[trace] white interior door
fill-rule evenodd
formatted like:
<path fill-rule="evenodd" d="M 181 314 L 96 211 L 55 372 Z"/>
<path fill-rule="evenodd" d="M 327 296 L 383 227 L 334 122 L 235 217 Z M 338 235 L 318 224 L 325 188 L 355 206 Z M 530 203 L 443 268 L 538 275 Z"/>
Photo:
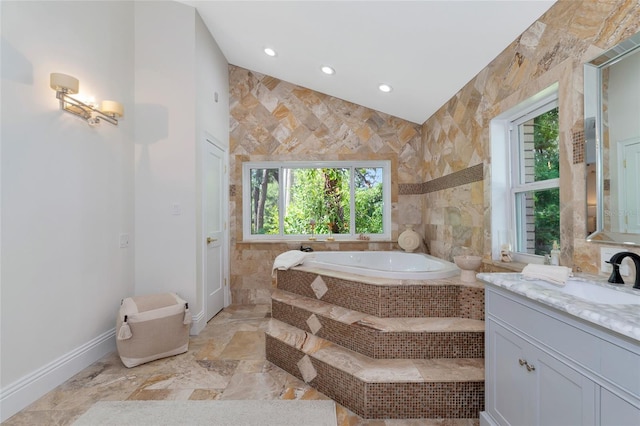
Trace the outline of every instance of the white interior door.
<path fill-rule="evenodd" d="M 224 190 L 226 178 L 225 161 L 225 152 L 210 140 L 206 140 L 205 144 L 204 165 L 204 228 L 205 232 L 204 239 L 205 266 L 204 270 L 206 301 L 207 322 L 224 307 L 225 295 L 225 269 L 224 265 L 225 255 L 225 234 L 226 217 L 225 212 L 226 204 L 224 194 Z"/>

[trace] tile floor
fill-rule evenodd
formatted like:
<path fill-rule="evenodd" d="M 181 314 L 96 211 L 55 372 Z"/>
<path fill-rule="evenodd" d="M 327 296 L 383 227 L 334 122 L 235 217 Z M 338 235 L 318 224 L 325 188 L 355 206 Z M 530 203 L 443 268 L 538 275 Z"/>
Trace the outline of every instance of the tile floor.
<path fill-rule="evenodd" d="M 3 423 L 5 425 L 69 425 L 96 402 L 102 400 L 120 401 L 129 400 L 180 400 L 237 399 L 255 400 L 264 399 L 327 399 L 329 398 L 265 360 L 265 331 L 270 315 L 268 305 L 241 306 L 236 304 L 225 309 L 212 319 L 198 336 L 192 336 L 188 353 L 160 360 L 129 369 L 122 364 L 116 353 L 111 354 L 93 364 Z M 411 426 L 424 425 L 469 426 L 478 424 L 478 420 L 369 420 L 363 419 L 342 406 L 337 405 L 337 417 L 339 426 L 369 425 L 374 426 Z"/>

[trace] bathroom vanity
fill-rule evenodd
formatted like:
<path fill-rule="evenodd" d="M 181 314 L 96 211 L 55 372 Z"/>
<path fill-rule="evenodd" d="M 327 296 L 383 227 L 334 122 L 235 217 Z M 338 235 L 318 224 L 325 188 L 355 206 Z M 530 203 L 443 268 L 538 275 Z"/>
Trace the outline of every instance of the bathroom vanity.
<path fill-rule="evenodd" d="M 485 336 L 485 411 L 480 414 L 480 425 L 640 425 L 640 292 L 632 290 L 628 285 L 623 288 L 572 277 L 563 288 L 541 281 L 524 280 L 519 273 L 481 273 L 478 278 L 487 284 L 485 290 L 486 331 Z"/>

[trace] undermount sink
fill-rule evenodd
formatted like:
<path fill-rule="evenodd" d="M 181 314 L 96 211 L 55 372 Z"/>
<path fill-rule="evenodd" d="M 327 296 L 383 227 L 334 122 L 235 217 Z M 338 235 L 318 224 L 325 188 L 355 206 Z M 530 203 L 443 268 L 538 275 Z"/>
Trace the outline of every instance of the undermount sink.
<path fill-rule="evenodd" d="M 595 283 L 591 283 L 586 281 L 572 280 L 568 280 L 565 286 L 558 286 L 542 281 L 535 281 L 535 283 L 543 287 L 555 290 L 562 293 L 576 297 L 593 303 L 610 304 L 640 305 L 640 291 L 635 294 Z"/>

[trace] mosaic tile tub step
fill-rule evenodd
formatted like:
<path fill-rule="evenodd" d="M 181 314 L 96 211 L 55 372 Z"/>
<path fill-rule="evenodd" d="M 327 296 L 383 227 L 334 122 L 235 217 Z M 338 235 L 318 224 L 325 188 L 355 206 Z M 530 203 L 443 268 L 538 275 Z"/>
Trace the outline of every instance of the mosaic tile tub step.
<path fill-rule="evenodd" d="M 352 351 L 272 318 L 266 337 L 266 347 L 267 359 L 292 375 L 304 381 L 364 418 L 477 418 L 484 405 L 484 378 L 483 359 L 456 358 L 452 359 L 392 359 L 376 360 Z"/>
<path fill-rule="evenodd" d="M 266 337 L 266 358 L 286 371 L 308 383 L 364 418 L 459 418 L 477 418 L 484 405 L 484 354 L 483 287 L 479 284 L 465 285 L 455 278 L 418 282 L 401 283 L 393 280 L 367 279 L 352 274 L 335 273 L 331 276 L 298 269 L 278 272 L 277 288 L 272 293 L 272 318 Z M 385 299 L 392 296 L 397 306 Z M 354 289 L 363 291 L 357 296 Z"/>
<path fill-rule="evenodd" d="M 392 359 L 396 358 L 417 359 L 442 358 L 484 358 L 484 321 L 457 317 L 409 318 L 381 318 L 279 290 L 274 290 L 272 294 L 272 317 L 288 324 L 349 349 L 376 359 Z"/>

